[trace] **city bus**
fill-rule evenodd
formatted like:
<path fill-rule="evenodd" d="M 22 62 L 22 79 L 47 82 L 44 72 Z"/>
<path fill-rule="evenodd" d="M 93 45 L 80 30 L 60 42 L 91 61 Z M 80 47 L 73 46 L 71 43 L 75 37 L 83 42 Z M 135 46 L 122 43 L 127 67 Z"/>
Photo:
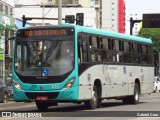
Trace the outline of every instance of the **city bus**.
<path fill-rule="evenodd" d="M 29 101 L 34 101 L 38 110 L 47 110 L 49 106 L 54 106 L 59 104 L 57 103 L 84 103 L 87 109 L 94 109 L 100 106 L 103 99 L 116 99 L 121 100 L 125 104 L 138 104 L 140 95 L 146 94 L 150 94 L 153 90 L 154 73 L 152 47 L 152 40 L 150 39 L 127 35 L 88 27 L 66 24 L 61 25 L 53 26 L 38 26 L 18 29 L 16 34 L 12 72 L 13 82 L 14 99 L 16 102 Z"/>

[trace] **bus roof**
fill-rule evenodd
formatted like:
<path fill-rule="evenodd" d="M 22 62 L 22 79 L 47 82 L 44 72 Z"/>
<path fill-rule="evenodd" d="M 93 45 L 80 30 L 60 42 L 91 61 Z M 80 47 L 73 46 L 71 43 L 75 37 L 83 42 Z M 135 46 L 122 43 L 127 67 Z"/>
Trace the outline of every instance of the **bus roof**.
<path fill-rule="evenodd" d="M 63 24 L 65 23 L 61 24 L 59 27 L 58 25 L 52 26 L 37 26 L 25 28 L 20 28 L 23 29 L 31 29 L 42 28 L 46 28 L 61 27 L 73 27 L 75 28 L 77 32 L 82 32 L 89 33 L 93 34 L 106 36 L 115 38 L 119 39 L 117 38 L 124 39 L 134 41 L 146 43 L 152 44 L 152 40 L 150 39 L 136 36 L 123 34 L 109 31 L 105 30 L 97 29 L 89 27 L 82 26 L 76 25 L 72 25 L 67 23 Z"/>
<path fill-rule="evenodd" d="M 111 37 L 115 38 L 119 39 L 117 38 L 124 39 L 134 41 L 146 43 L 152 44 L 152 40 L 150 39 L 136 36 L 123 34 L 121 33 L 111 32 L 106 30 L 96 29 L 88 27 L 80 26 L 75 26 L 79 32 L 81 31 L 82 32 L 95 34 L 100 35 Z"/>

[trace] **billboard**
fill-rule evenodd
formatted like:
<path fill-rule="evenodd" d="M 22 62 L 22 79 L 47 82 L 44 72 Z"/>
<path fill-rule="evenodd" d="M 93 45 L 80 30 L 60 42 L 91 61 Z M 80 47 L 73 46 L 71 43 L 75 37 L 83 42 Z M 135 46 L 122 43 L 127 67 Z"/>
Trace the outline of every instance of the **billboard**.
<path fill-rule="evenodd" d="M 160 14 L 143 14 L 143 28 L 160 28 Z"/>

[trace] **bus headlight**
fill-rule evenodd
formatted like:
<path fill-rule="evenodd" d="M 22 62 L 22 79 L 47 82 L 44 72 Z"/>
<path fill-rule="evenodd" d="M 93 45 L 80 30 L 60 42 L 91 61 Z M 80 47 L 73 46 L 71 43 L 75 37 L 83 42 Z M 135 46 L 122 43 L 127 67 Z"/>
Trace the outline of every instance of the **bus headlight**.
<path fill-rule="evenodd" d="M 17 81 L 13 79 L 14 85 L 16 89 L 21 90 L 22 88 L 21 87 Z"/>
<path fill-rule="evenodd" d="M 63 89 L 67 89 L 71 87 L 73 84 L 76 78 L 77 77 L 72 77 L 74 78 L 71 78 L 67 84 L 63 87 Z"/>

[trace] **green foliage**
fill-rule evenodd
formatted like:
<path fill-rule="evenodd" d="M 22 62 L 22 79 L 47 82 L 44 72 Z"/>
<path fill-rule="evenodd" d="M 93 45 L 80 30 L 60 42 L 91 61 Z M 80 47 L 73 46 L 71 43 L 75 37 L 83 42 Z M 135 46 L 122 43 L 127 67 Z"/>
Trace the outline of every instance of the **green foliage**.
<path fill-rule="evenodd" d="M 0 54 L 0 60 L 3 60 L 4 58 L 4 54 Z"/>
<path fill-rule="evenodd" d="M 147 38 L 151 38 L 153 42 L 153 48 L 155 51 L 159 51 L 160 49 L 160 28 L 142 28 L 140 31 L 139 35 L 138 36 Z"/>

